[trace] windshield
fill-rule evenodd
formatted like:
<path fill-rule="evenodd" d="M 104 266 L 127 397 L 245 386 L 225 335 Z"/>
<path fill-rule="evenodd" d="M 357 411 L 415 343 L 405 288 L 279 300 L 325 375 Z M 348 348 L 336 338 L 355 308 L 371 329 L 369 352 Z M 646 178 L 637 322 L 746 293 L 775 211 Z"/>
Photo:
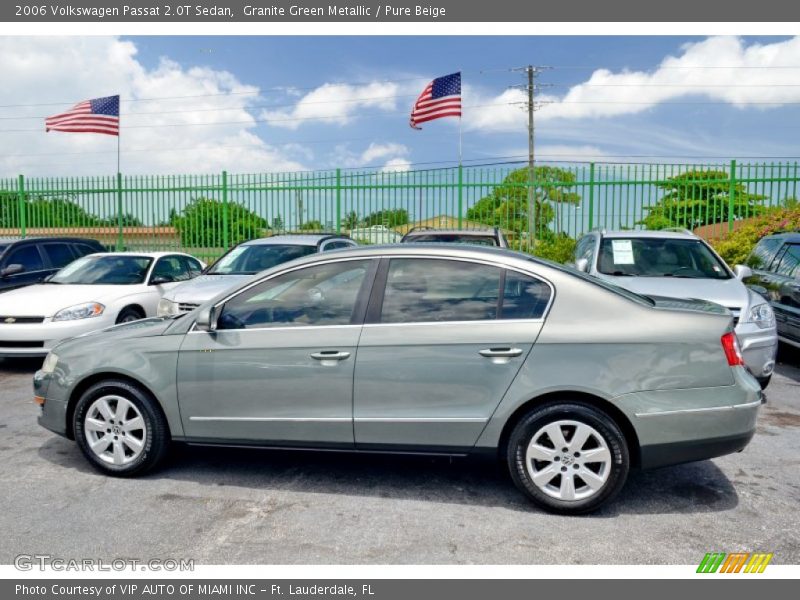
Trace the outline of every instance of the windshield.
<path fill-rule="evenodd" d="M 630 237 L 632 238 L 604 238 L 601 243 L 597 269 L 601 273 L 614 276 L 668 277 L 706 279 L 730 279 L 730 275 L 724 264 L 716 257 L 702 241 L 691 239 Z"/>
<path fill-rule="evenodd" d="M 227 275 L 237 275 L 254 274 L 300 257 L 315 253 L 318 249 L 314 246 L 297 245 L 259 244 L 249 244 L 236 247 L 222 257 L 209 269 L 208 274 Z"/>
<path fill-rule="evenodd" d="M 77 259 L 56 273 L 48 282 L 55 284 L 108 285 L 127 285 L 140 284 L 144 282 L 153 258 L 142 256 L 102 255 L 94 255 Z"/>
<path fill-rule="evenodd" d="M 407 238 L 405 242 L 422 243 L 442 243 L 471 244 L 485 246 L 498 246 L 497 242 L 495 238 L 489 235 L 484 236 L 463 234 L 440 234 L 432 233 L 428 234 L 413 235 Z"/>

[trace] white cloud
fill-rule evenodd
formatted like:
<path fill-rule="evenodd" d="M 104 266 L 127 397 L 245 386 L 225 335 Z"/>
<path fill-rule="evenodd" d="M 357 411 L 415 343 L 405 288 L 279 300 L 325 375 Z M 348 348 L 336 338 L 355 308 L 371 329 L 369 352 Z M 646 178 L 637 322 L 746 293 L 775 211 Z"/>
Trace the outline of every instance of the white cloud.
<path fill-rule="evenodd" d="M 263 110 L 260 118 L 269 120 L 271 126 L 294 129 L 304 124 L 332 123 L 339 125 L 348 124 L 358 113 L 371 110 L 390 111 L 396 110 L 399 85 L 387 82 L 375 82 L 361 85 L 326 83 L 305 94 L 301 99 L 288 110 Z"/>
<path fill-rule="evenodd" d="M 385 163 L 381 169 L 381 171 L 388 172 L 408 172 L 411 168 L 411 163 L 407 159 L 401 158 L 392 158 Z"/>
<path fill-rule="evenodd" d="M 800 65 L 800 37 L 765 44 L 759 43 L 746 44 L 742 39 L 734 37 L 711 37 L 702 41 L 684 45 L 679 56 L 668 56 L 653 71 L 629 71 L 613 72 L 607 69 L 597 69 L 586 81 L 570 88 L 565 95 L 541 94 L 537 99 L 543 103 L 536 115 L 537 122 L 547 122 L 554 119 L 580 119 L 610 117 L 640 113 L 661 104 L 674 101 L 722 102 L 736 107 L 765 110 L 800 101 L 800 86 L 797 81 L 798 69 L 779 68 Z M 510 89 L 496 95 L 465 87 L 464 125 L 466 129 L 499 132 L 522 131 L 526 125 L 525 94 L 521 89 Z"/>
<path fill-rule="evenodd" d="M 1 117 L 32 117 L 25 120 L 0 119 L 0 174 L 78 175 L 116 172 L 116 137 L 91 134 L 44 133 L 43 116 L 64 111 L 80 100 L 119 93 L 122 97 L 121 122 L 122 171 L 127 173 L 217 172 L 226 169 L 233 171 L 285 171 L 305 169 L 304 164 L 288 156 L 303 156 L 299 151 L 288 152 L 266 143 L 253 132 L 258 123 L 247 107 L 258 100 L 258 88 L 241 82 L 231 73 L 203 67 L 185 68 L 170 59 L 163 59 L 150 70 L 137 60 L 135 43 L 114 37 L 0 37 L 0 78 L 13 84 L 5 87 L 2 104 L 24 106 L 0 108 Z M 150 98 L 165 98 L 157 101 L 129 101 Z M 51 102 L 58 104 L 43 106 L 30 105 Z"/>
<path fill-rule="evenodd" d="M 405 145 L 397 143 L 376 143 L 372 142 L 369 146 L 361 155 L 360 160 L 362 164 L 368 164 L 374 161 L 391 155 L 398 156 L 403 156 L 409 154 L 409 149 Z"/>

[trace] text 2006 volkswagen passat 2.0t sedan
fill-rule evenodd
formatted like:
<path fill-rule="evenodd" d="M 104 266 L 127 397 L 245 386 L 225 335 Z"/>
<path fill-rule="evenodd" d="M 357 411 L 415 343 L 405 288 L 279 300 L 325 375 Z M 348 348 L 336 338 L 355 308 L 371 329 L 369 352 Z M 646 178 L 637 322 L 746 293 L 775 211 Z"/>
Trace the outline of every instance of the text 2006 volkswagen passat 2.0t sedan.
<path fill-rule="evenodd" d="M 494 453 L 504 458 L 518 487 L 542 508 L 565 513 L 590 512 L 621 490 L 630 468 L 650 468 L 713 457 L 742 450 L 752 437 L 761 400 L 760 386 L 743 366 L 728 310 L 701 301 L 651 300 L 569 269 L 505 250 L 463 246 L 401 245 L 337 251 L 281 264 L 178 319 L 152 319 L 119 326 L 62 343 L 53 350 L 33 380 L 41 425 L 75 440 L 89 461 L 104 473 L 133 476 L 160 462 L 171 440 L 205 444 L 453 454 Z"/>

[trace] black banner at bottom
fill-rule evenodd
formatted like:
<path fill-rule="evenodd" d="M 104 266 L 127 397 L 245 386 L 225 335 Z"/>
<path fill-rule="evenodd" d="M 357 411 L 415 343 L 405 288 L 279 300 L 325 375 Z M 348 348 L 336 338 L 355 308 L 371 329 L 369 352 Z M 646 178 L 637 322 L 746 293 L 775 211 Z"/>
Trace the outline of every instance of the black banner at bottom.
<path fill-rule="evenodd" d="M 503 580 L 381 579 L 323 580 L 303 579 L 257 580 L 169 579 L 136 580 L 94 579 L 45 579 L 3 580 L 0 586 L 0 598 L 20 600 L 336 600 L 344 598 L 357 598 L 364 600 L 440 600 L 446 597 L 467 600 L 533 599 L 537 597 L 566 598 L 602 598 L 606 593 L 618 598 L 646 598 L 650 600 L 669 600 L 708 597 L 712 593 L 727 600 L 750 599 L 756 594 L 784 594 L 793 596 L 794 581 L 788 580 L 711 576 L 687 580 L 671 580 L 559 579 Z M 576 574 L 582 566 L 575 566 Z"/>

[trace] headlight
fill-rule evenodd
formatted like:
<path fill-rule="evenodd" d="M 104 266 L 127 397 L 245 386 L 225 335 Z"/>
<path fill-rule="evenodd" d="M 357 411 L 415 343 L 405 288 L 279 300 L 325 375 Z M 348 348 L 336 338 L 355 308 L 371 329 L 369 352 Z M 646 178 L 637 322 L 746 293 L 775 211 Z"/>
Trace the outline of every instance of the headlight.
<path fill-rule="evenodd" d="M 173 316 L 181 314 L 179 307 L 179 303 L 166 298 L 162 298 L 158 303 L 157 312 L 157 316 L 162 317 L 166 317 Z"/>
<path fill-rule="evenodd" d="M 765 303 L 761 303 L 751 308 L 749 314 L 750 320 L 761 328 L 770 328 L 775 326 L 775 320 L 774 313 L 770 305 Z"/>
<path fill-rule="evenodd" d="M 54 352 L 49 352 L 46 357 L 40 370 L 44 373 L 51 373 L 54 371 L 58 361 L 58 357 Z"/>
<path fill-rule="evenodd" d="M 96 302 L 90 302 L 66 308 L 59 311 L 53 316 L 53 321 L 57 321 L 76 320 L 100 316 L 104 312 L 105 306 Z"/>

